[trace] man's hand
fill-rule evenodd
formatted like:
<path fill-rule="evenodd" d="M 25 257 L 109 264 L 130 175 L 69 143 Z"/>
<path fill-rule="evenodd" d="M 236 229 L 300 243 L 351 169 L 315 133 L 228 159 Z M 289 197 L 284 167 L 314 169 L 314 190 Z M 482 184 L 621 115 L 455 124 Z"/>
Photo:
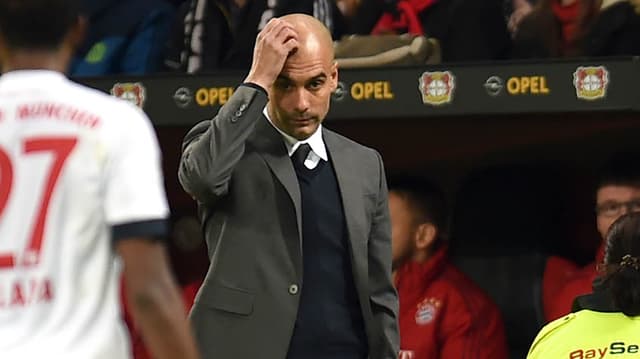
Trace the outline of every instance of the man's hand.
<path fill-rule="evenodd" d="M 252 66 L 248 76 L 244 81 L 257 84 L 267 90 L 271 87 L 280 73 L 289 54 L 297 48 L 298 44 L 298 35 L 292 26 L 287 22 L 274 17 L 267 24 L 262 31 L 258 34 L 254 50 Z"/>
<path fill-rule="evenodd" d="M 519 26 L 522 19 L 526 17 L 533 9 L 532 5 L 526 0 L 513 0 L 513 12 L 510 17 L 507 25 L 508 29 L 512 35 L 512 37 L 515 36 Z"/>

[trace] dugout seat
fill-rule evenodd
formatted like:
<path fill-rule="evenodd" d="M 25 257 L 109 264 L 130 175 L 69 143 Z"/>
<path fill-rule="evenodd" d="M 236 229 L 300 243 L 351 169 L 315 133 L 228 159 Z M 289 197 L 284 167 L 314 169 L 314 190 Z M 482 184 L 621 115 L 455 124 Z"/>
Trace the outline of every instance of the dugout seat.
<path fill-rule="evenodd" d="M 469 175 L 461 184 L 456 195 L 451 226 L 450 250 L 454 263 L 488 293 L 501 310 L 504 320 L 511 359 L 525 358 L 532 341 L 544 322 L 542 303 L 542 281 L 548 254 L 553 252 L 553 245 L 563 238 L 562 223 L 561 188 L 553 169 L 521 165 L 503 165 L 480 170 Z"/>

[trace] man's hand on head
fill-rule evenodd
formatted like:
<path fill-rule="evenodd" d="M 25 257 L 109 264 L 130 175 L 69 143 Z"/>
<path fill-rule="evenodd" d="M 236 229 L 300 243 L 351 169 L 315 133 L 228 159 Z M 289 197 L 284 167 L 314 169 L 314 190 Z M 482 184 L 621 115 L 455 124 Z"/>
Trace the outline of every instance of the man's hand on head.
<path fill-rule="evenodd" d="M 272 18 L 267 24 L 262 31 L 258 34 L 254 51 L 251 69 L 245 81 L 253 83 L 262 87 L 267 91 L 275 81 L 282 69 L 288 56 L 298 48 L 298 35 L 293 26 L 286 21 L 276 18 Z"/>

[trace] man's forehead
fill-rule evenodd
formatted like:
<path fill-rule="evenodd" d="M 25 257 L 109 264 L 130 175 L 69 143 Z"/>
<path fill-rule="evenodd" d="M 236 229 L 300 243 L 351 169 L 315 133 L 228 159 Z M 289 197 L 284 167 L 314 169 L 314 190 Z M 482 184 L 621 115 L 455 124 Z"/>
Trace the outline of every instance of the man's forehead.
<path fill-rule="evenodd" d="M 295 82 L 299 82 L 303 83 L 314 79 L 324 77 L 328 77 L 331 70 L 319 63 L 312 66 L 303 67 L 293 66 L 285 66 L 281 72 L 278 77 L 279 80 L 283 80 Z"/>
<path fill-rule="evenodd" d="M 612 200 L 625 200 L 629 199 L 633 197 L 640 197 L 640 187 L 629 185 L 613 185 L 605 185 L 598 189 L 597 193 L 597 197 L 599 202 L 603 201 Z"/>
<path fill-rule="evenodd" d="M 327 73 L 323 70 L 317 70 L 319 71 L 305 72 L 300 72 L 296 71 L 288 72 L 283 71 L 278 77 L 280 79 L 293 80 L 306 79 L 310 79 L 327 76 Z"/>

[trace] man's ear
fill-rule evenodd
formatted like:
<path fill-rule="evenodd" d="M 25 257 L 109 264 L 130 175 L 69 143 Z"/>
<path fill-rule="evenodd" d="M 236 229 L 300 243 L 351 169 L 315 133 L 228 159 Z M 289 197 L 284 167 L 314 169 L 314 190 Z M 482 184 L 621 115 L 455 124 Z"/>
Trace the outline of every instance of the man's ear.
<path fill-rule="evenodd" d="M 330 76 L 331 86 L 331 92 L 334 92 L 337 88 L 339 76 L 338 66 L 337 61 L 334 60 L 332 64 Z"/>
<path fill-rule="evenodd" d="M 438 232 L 437 228 L 434 224 L 427 222 L 419 225 L 416 231 L 415 245 L 417 250 L 428 250 L 432 246 L 435 241 L 437 237 Z"/>
<path fill-rule="evenodd" d="M 8 50 L 6 47 L 6 43 L 3 36 L 1 32 L 0 33 L 0 72 L 1 74 L 3 65 L 7 60 Z"/>
<path fill-rule="evenodd" d="M 84 16 L 79 16 L 77 20 L 75 25 L 70 29 L 68 36 L 68 42 L 74 51 L 84 42 L 87 30 L 88 24 L 88 19 Z"/>

